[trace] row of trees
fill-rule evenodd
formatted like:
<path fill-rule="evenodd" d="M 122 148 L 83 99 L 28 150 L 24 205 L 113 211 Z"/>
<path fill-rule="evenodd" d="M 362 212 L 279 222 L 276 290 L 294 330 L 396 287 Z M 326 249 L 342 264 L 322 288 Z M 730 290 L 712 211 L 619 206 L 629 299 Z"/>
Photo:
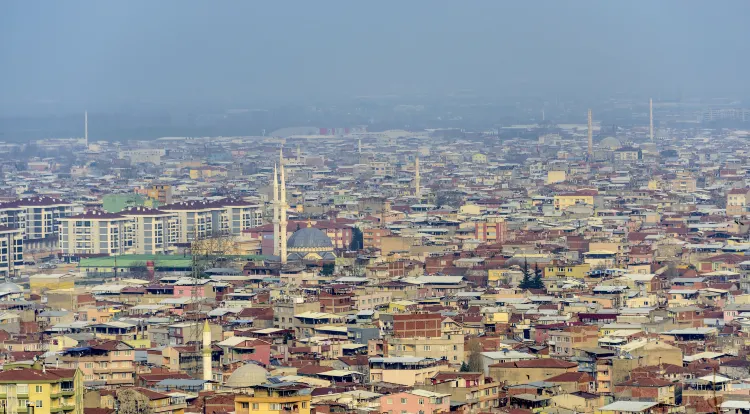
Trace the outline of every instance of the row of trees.
<path fill-rule="evenodd" d="M 518 286 L 522 289 L 543 289 L 545 288 L 542 277 L 542 270 L 538 268 L 538 264 L 534 265 L 533 273 L 529 266 L 526 259 L 522 268 L 523 277 L 521 282 Z"/>

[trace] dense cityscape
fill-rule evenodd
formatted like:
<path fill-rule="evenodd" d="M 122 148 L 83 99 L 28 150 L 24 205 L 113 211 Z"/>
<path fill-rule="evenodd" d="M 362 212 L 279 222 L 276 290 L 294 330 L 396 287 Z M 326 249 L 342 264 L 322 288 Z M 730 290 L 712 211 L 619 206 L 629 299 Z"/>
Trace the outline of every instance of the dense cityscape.
<path fill-rule="evenodd" d="M 456 128 L 368 130 L 368 125 L 281 128 L 261 136 L 205 137 L 166 137 L 153 140 L 105 141 L 88 136 L 89 114 L 81 116 L 81 136 L 2 144 L 2 201 L 0 205 L 0 296 L 1 402 L 8 412 L 67 412 L 104 414 L 109 412 L 176 413 L 447 413 L 708 413 L 746 410 L 750 406 L 746 344 L 750 322 L 750 242 L 747 129 L 712 127 L 707 115 L 744 123 L 748 110 L 701 110 L 690 125 L 668 119 L 668 105 L 634 104 L 633 127 L 606 127 L 590 109 L 587 123 L 509 125 L 477 131 Z"/>
<path fill-rule="evenodd" d="M 147 0 L 110 1 L 0 0 L 0 302 L 0 414 L 750 414 L 750 84 L 747 80 L 750 3 L 744 0 L 574 1 L 425 0 L 362 2 Z"/>

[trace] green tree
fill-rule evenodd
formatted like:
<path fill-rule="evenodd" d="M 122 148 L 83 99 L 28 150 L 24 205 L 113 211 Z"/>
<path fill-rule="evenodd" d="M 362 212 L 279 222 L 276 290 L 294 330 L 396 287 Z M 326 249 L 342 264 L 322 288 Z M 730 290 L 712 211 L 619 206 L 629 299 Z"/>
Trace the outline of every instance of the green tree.
<path fill-rule="evenodd" d="M 545 287 L 542 277 L 542 271 L 543 270 L 539 269 L 538 264 L 534 264 L 534 275 L 532 280 L 531 281 L 531 287 L 535 289 L 544 289 Z"/>
<path fill-rule="evenodd" d="M 363 233 L 359 228 L 355 227 L 354 227 L 352 231 L 352 240 L 349 247 L 350 249 L 355 251 L 363 248 Z"/>
<path fill-rule="evenodd" d="M 523 278 L 519 286 L 522 289 L 527 289 L 532 288 L 532 281 L 531 272 L 529 268 L 527 259 L 525 257 L 522 269 Z"/>
<path fill-rule="evenodd" d="M 470 372 L 470 369 L 467 363 L 463 361 L 460 367 L 460 372 Z"/>
<path fill-rule="evenodd" d="M 325 263 L 322 268 L 320 273 L 322 274 L 320 275 L 328 276 L 333 275 L 335 268 L 335 264 L 333 263 Z"/>

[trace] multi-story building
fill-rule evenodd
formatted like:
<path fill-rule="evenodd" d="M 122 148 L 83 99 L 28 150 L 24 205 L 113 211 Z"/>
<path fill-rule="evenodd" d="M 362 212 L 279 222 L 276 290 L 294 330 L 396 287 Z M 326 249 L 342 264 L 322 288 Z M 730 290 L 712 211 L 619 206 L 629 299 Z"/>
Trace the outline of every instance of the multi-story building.
<path fill-rule="evenodd" d="M 435 377 L 431 378 L 428 384 L 418 386 L 419 389 L 439 393 L 449 394 L 451 403 L 466 403 L 469 412 L 487 412 L 500 406 L 500 399 L 503 394 L 501 384 L 486 376 L 481 372 L 440 372 Z"/>
<path fill-rule="evenodd" d="M 60 218 L 59 247 L 61 252 L 65 255 L 73 256 L 86 255 L 118 255 L 132 252 L 133 243 L 133 227 L 130 219 L 119 213 L 109 213 L 97 211 L 90 211 L 79 215 Z"/>
<path fill-rule="evenodd" d="M 172 197 L 172 186 L 163 184 L 157 184 L 146 190 L 146 196 L 151 199 L 157 201 L 159 205 L 171 204 L 173 202 Z"/>
<path fill-rule="evenodd" d="M 171 247 L 178 242 L 180 235 L 179 233 L 180 229 L 178 220 L 175 214 L 166 212 L 160 210 L 141 207 L 133 207 L 121 212 L 122 215 L 131 221 L 132 231 L 132 247 L 129 251 L 134 254 L 165 254 L 169 252 Z"/>
<path fill-rule="evenodd" d="M 321 312 L 309 311 L 294 315 L 294 321 L 293 325 L 297 338 L 308 338 L 314 336 L 317 328 L 324 325 L 327 326 L 343 326 L 345 317 L 344 316 Z"/>
<path fill-rule="evenodd" d="M 622 163 L 631 162 L 637 161 L 642 159 L 642 151 L 638 148 L 626 146 L 615 150 L 613 155 L 614 161 Z"/>
<path fill-rule="evenodd" d="M 227 228 L 228 232 L 234 235 L 240 235 L 244 231 L 248 229 L 263 225 L 263 210 L 261 206 L 256 204 L 244 201 L 240 199 L 227 199 L 218 202 L 224 209 L 223 215 L 227 223 Z"/>
<path fill-rule="evenodd" d="M 419 389 L 415 390 L 391 394 L 380 397 L 380 412 L 389 414 L 408 413 L 435 414 L 450 412 L 450 394 L 438 393 L 425 390 Z"/>
<path fill-rule="evenodd" d="M 738 216 L 747 214 L 747 207 L 750 202 L 750 189 L 744 188 L 740 189 L 733 189 L 728 192 L 727 191 L 726 214 L 730 216 Z"/>
<path fill-rule="evenodd" d="M 310 414 L 312 396 L 308 393 L 303 393 L 300 387 L 295 384 L 282 383 L 278 384 L 266 384 L 255 386 L 252 395 L 235 395 L 235 414 L 283 414 L 287 413 L 304 414 Z"/>
<path fill-rule="evenodd" d="M 500 217 L 488 217 L 484 222 L 475 222 L 475 239 L 490 243 L 503 243 L 506 241 L 507 225 L 504 218 Z"/>
<path fill-rule="evenodd" d="M 17 272 L 24 268 L 23 243 L 23 237 L 22 230 L 18 228 L 14 228 L 0 225 L 0 277 L 9 277 L 17 274 Z"/>
<path fill-rule="evenodd" d="M 158 148 L 147 148 L 141 149 L 120 150 L 117 156 L 121 159 L 130 159 L 131 162 L 135 164 L 146 163 L 159 164 L 162 157 L 166 155 L 166 150 Z"/>
<path fill-rule="evenodd" d="M 72 348 L 65 350 L 60 357 L 61 366 L 70 369 L 77 369 L 82 372 L 84 385 L 88 387 L 106 387 L 111 388 L 119 386 L 134 385 L 135 365 L 134 367 L 135 353 L 134 348 L 124 342 L 116 340 L 108 340 L 95 343 L 88 346 Z"/>
<path fill-rule="evenodd" d="M 84 410 L 83 394 L 84 390 L 83 380 L 81 371 L 76 369 L 43 369 L 37 366 L 29 368 L 8 369 L 0 372 L 0 405 L 3 409 L 3 413 L 10 414 L 24 413 L 45 414 L 57 413 L 70 414 L 82 414 Z"/>
<path fill-rule="evenodd" d="M 597 326 L 592 325 L 590 326 L 573 326 L 567 327 L 559 331 L 550 333 L 548 342 L 550 346 L 550 356 L 555 357 L 571 357 L 575 355 L 575 348 L 597 348 L 599 336 Z"/>
<path fill-rule="evenodd" d="M 274 326 L 283 329 L 293 329 L 295 320 L 294 316 L 300 314 L 311 312 L 319 312 L 321 307 L 320 302 L 311 298 L 303 296 L 284 296 L 273 301 Z"/>
<path fill-rule="evenodd" d="M 435 355 L 439 355 L 446 358 L 449 363 L 454 364 L 461 364 L 464 360 L 464 335 L 457 334 L 451 335 L 444 335 L 440 337 L 432 337 L 426 338 L 422 337 L 406 338 L 389 338 L 387 342 L 387 355 L 397 357 L 413 357 L 428 358 Z"/>
<path fill-rule="evenodd" d="M 45 197 L 34 197 L 32 198 L 24 198 L 9 202 L 0 204 L 0 225 L 22 229 L 24 240 L 36 240 L 54 238 L 58 232 L 59 219 L 73 215 L 74 204 L 60 199 Z"/>
<path fill-rule="evenodd" d="M 181 395 L 173 395 L 157 392 L 153 390 L 144 388 L 137 387 L 131 389 L 145 398 L 148 402 L 149 412 L 156 414 L 183 414 L 187 405 L 185 396 Z M 100 393 L 99 400 L 92 402 L 98 407 L 113 410 L 117 409 L 116 392 L 110 391 Z M 89 398 L 87 393 L 87 402 Z"/>
<path fill-rule="evenodd" d="M 429 383 L 429 380 L 442 369 L 437 360 L 431 358 L 411 357 L 376 357 L 370 359 L 370 382 L 386 382 L 408 386 L 412 386 Z"/>
<path fill-rule="evenodd" d="M 560 278 L 568 278 L 583 279 L 587 276 L 591 269 L 590 265 L 586 263 L 578 264 L 558 264 L 547 265 L 544 269 L 544 277 L 553 278 L 553 277 Z"/>
<path fill-rule="evenodd" d="M 391 230 L 384 228 L 367 228 L 363 230 L 363 240 L 364 248 L 374 248 L 381 249 L 382 245 L 382 238 L 386 237 L 391 235 Z"/>
<path fill-rule="evenodd" d="M 554 206 L 556 210 L 563 210 L 576 205 L 581 204 L 593 206 L 594 202 L 594 198 L 599 192 L 595 190 L 579 190 L 571 193 L 558 194 L 554 196 Z"/>
<path fill-rule="evenodd" d="M 178 243 L 188 243 L 194 240 L 204 239 L 220 233 L 224 230 L 228 233 L 229 227 L 228 221 L 222 225 L 221 218 L 224 208 L 217 203 L 205 201 L 192 201 L 188 202 L 181 202 L 165 205 L 160 207 L 161 211 L 172 213 L 176 216 L 180 227 Z"/>

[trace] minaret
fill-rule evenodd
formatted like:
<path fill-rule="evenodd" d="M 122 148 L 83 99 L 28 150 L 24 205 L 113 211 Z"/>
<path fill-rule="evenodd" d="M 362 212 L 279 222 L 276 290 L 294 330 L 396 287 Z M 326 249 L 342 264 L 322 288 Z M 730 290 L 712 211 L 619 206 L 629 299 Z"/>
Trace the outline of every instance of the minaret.
<path fill-rule="evenodd" d="M 84 114 L 84 137 L 85 145 L 88 149 L 88 120 L 87 111 L 85 111 Z"/>
<path fill-rule="evenodd" d="M 417 156 L 415 160 L 415 195 L 417 199 L 421 199 L 420 175 L 420 170 L 419 157 Z"/>
<path fill-rule="evenodd" d="M 280 191 L 279 210 L 280 208 L 279 221 L 280 242 L 281 246 L 280 249 L 281 263 L 285 264 L 287 260 L 287 207 L 288 209 L 286 193 L 285 170 L 283 162 L 283 148 L 280 153 Z"/>
<path fill-rule="evenodd" d="M 650 139 L 653 143 L 654 139 L 653 118 L 653 105 L 651 97 L 649 100 L 649 112 L 650 122 L 649 131 Z"/>
<path fill-rule="evenodd" d="M 212 381 L 211 349 L 211 333 L 209 325 L 206 319 L 203 327 L 202 348 L 203 380 L 208 381 Z M 207 390 L 210 389 L 210 383 L 206 383 L 203 388 Z"/>
<path fill-rule="evenodd" d="M 361 154 L 362 150 L 361 142 L 361 138 L 359 138 L 358 141 L 358 153 Z"/>
<path fill-rule="evenodd" d="M 592 112 L 590 108 L 588 111 L 588 155 L 590 159 L 593 155 L 593 148 L 592 127 Z"/>
<path fill-rule="evenodd" d="M 297 162 L 298 164 L 301 163 L 301 153 L 300 144 L 298 144 L 297 147 Z"/>
<path fill-rule="evenodd" d="M 278 177 L 277 168 L 275 164 L 274 168 L 273 181 L 273 220 L 272 220 L 274 232 L 274 239 L 273 237 L 274 244 L 273 255 L 277 257 L 280 253 L 280 248 L 279 215 L 279 210 L 280 206 L 278 198 L 279 191 L 278 182 Z"/>

